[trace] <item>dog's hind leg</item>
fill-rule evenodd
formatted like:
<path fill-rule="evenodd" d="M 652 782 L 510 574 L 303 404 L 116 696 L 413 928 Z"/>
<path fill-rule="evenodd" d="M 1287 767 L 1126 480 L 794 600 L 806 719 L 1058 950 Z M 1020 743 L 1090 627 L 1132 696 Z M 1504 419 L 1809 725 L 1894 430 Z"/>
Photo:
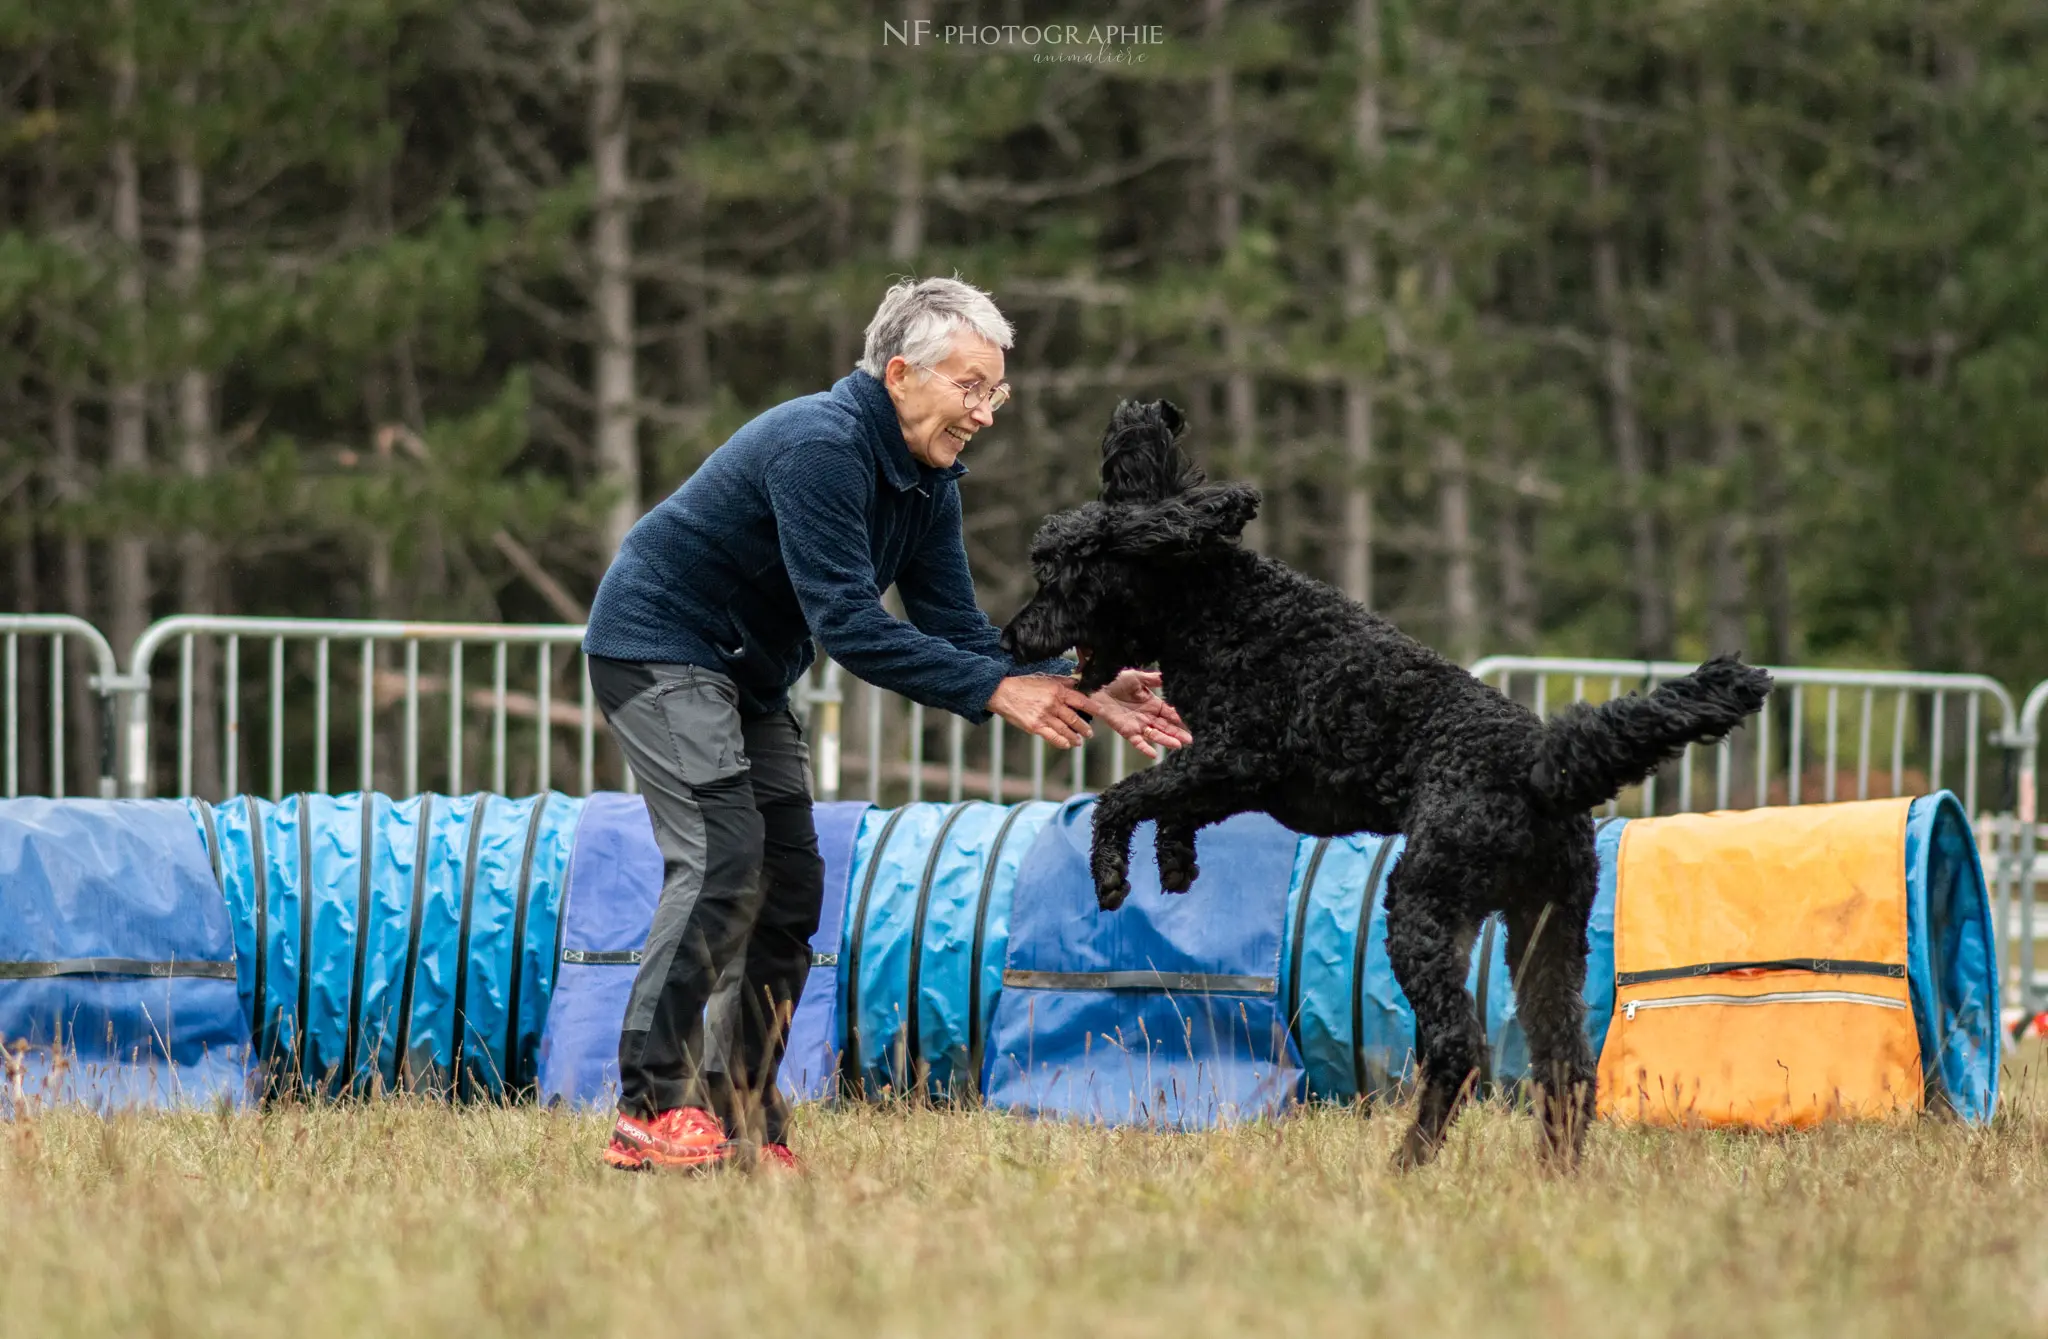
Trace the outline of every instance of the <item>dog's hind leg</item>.
<path fill-rule="evenodd" d="M 1388 952 L 1394 973 L 1415 1014 L 1420 1089 L 1416 1119 L 1396 1155 L 1397 1168 L 1415 1167 L 1433 1159 L 1455 1114 L 1477 1082 L 1485 1043 L 1474 1001 L 1465 986 L 1475 925 L 1465 884 L 1475 874 L 1445 842 L 1412 838 L 1388 883 Z"/>
<path fill-rule="evenodd" d="M 1544 880 L 1553 900 L 1533 898 L 1506 911 L 1508 959 L 1517 1014 L 1529 1043 L 1534 1095 L 1539 1117 L 1540 1144 L 1545 1160 L 1565 1169 L 1576 1167 L 1595 1108 L 1595 1065 L 1584 1031 L 1587 924 L 1598 871 L 1590 842 L 1575 833 L 1559 857 L 1559 877 Z"/>

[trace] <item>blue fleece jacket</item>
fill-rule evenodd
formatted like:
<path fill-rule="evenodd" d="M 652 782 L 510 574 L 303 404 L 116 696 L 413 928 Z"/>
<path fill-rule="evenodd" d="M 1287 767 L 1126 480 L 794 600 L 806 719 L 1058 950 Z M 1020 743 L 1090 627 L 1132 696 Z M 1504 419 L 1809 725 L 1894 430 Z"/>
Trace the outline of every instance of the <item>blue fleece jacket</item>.
<path fill-rule="evenodd" d="M 826 391 L 786 402 L 746 423 L 671 496 L 644 515 L 627 534 L 595 597 L 583 645 L 587 654 L 626 661 L 692 664 L 724 672 L 737 683 L 748 711 L 777 710 L 813 659 L 812 639 L 855 676 L 918 701 L 981 722 L 998 681 L 1016 673 L 1072 671 L 1067 661 L 1020 666 L 999 649 L 999 631 L 977 606 L 963 539 L 958 464 L 939 471 L 917 462 L 906 446 L 892 402 L 879 380 L 857 370 Z M 893 618 L 880 601 L 890 584 L 898 585 L 910 623 Z"/>

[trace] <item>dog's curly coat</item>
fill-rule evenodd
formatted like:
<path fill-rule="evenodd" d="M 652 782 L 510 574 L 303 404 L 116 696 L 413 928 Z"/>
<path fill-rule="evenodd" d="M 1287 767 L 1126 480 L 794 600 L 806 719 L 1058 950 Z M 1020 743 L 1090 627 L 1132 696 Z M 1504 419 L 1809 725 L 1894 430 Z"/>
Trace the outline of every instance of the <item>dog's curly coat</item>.
<path fill-rule="evenodd" d="M 1155 663 L 1195 742 L 1106 790 L 1096 807 L 1092 865 L 1100 906 L 1112 910 L 1124 900 L 1133 827 L 1156 819 L 1158 868 L 1165 889 L 1184 892 L 1196 877 L 1195 831 L 1242 811 L 1263 811 L 1303 834 L 1404 833 L 1408 843 L 1388 887 L 1389 957 L 1416 1018 L 1421 1085 L 1416 1119 L 1399 1152 L 1403 1166 L 1430 1159 L 1478 1070 L 1485 1039 L 1465 982 L 1472 940 L 1487 913 L 1504 915 L 1520 1020 L 1529 1040 L 1545 1153 L 1575 1163 L 1594 1107 L 1594 1065 L 1582 1028 L 1587 924 L 1598 875 L 1590 810 L 1679 754 L 1686 743 L 1717 741 L 1763 705 L 1772 683 L 1765 671 L 1722 657 L 1646 695 L 1572 708 L 1547 723 L 1334 589 L 1238 545 L 1261 497 L 1247 485 L 1208 484 L 1177 444 L 1185 421 L 1165 402 L 1119 405 L 1103 442 L 1101 499 L 1046 519 L 1030 551 L 1039 590 L 1003 631 L 1004 648 L 1026 661 L 1077 648 L 1086 692 L 1128 667 Z"/>

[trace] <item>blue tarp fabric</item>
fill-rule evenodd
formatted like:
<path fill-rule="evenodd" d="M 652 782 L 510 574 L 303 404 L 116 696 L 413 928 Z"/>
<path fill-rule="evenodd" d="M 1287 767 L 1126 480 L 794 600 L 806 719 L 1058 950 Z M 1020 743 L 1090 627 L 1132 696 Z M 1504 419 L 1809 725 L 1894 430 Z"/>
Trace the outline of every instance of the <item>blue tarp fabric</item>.
<path fill-rule="evenodd" d="M 617 1100 L 617 1048 L 627 999 L 661 888 L 664 873 L 643 798 L 611 793 L 593 796 L 586 806 L 568 873 L 570 887 L 559 950 L 559 978 L 540 1044 L 539 1091 L 543 1103 L 576 1106 L 609 1106 Z M 833 1012 L 838 978 L 835 959 L 855 834 L 868 807 L 864 801 L 819 803 L 813 810 L 825 867 L 825 891 L 819 931 L 813 936 L 814 966 L 793 1021 L 781 1076 L 783 1090 L 799 1100 L 826 1096 L 835 1080 L 838 1046 Z"/>
<path fill-rule="evenodd" d="M 1284 1020 L 1278 980 L 1289 887 L 1300 840 L 1264 815 L 1246 813 L 1201 831 L 1197 849 L 1202 873 L 1186 895 L 1165 895 L 1158 885 L 1151 824 L 1140 825 L 1134 840 L 1129 899 L 1115 913 L 1098 910 L 1088 866 L 1094 800 L 1085 798 L 1065 803 L 1039 833 L 1019 872 L 1012 907 L 1004 993 L 994 1011 L 984 1077 L 987 1100 L 1000 1109 L 1093 1122 L 1187 1129 L 1277 1114 L 1297 1095 L 1302 1071 Z"/>
<path fill-rule="evenodd" d="M 232 921 L 218 891 L 206 844 L 181 802 L 17 799 L 0 802 L 0 1047 L 24 1043 L 18 1092 L 34 1103 L 84 1103 L 104 1112 L 136 1106 L 246 1104 L 251 1098 L 249 1030 L 237 995 Z M 0 1085 L 0 1114 L 13 1114 L 16 1084 Z"/>

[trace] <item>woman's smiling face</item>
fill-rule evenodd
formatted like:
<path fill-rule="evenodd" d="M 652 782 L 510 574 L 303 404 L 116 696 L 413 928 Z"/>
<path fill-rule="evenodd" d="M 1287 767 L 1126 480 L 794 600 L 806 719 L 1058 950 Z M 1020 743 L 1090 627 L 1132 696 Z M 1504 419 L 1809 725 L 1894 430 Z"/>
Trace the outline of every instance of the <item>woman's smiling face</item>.
<path fill-rule="evenodd" d="M 944 469 L 953 464 L 974 434 L 993 423 L 993 412 L 987 403 L 969 411 L 962 387 L 981 392 L 998 385 L 1004 379 L 1005 361 L 1002 349 L 979 335 L 962 329 L 955 337 L 950 354 L 928 372 L 899 356 L 891 359 L 885 370 L 884 384 L 895 406 L 904 439 L 912 456 L 931 468 Z"/>

